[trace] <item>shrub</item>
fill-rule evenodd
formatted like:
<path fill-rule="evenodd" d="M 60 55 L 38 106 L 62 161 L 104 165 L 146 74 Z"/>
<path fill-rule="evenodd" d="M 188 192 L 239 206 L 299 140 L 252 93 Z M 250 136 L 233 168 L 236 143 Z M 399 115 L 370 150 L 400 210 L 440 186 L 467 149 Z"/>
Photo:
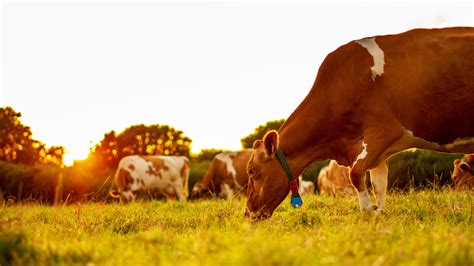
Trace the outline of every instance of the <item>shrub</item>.
<path fill-rule="evenodd" d="M 388 162 L 389 166 L 388 189 L 406 189 L 412 187 L 426 187 L 428 186 L 438 188 L 448 185 L 453 185 L 450 177 L 453 169 L 453 161 L 462 157 L 462 154 L 449 154 L 417 149 L 413 151 L 405 151 L 390 158 Z M 303 173 L 303 179 L 314 182 L 317 187 L 317 178 L 321 169 L 329 163 L 329 160 L 312 163 Z M 369 178 L 367 174 L 367 184 L 370 185 Z"/>
<path fill-rule="evenodd" d="M 407 151 L 394 156 L 389 161 L 389 173 L 388 188 L 394 188 L 405 189 L 409 187 L 421 187 L 430 186 L 439 187 L 452 184 L 450 176 L 453 169 L 453 161 L 458 158 L 462 158 L 462 154 L 449 154 L 436 152 L 425 150 L 417 150 L 413 151 Z"/>
<path fill-rule="evenodd" d="M 190 193 L 196 182 L 202 179 L 209 166 L 211 162 L 211 160 L 210 160 L 191 159 L 191 170 L 189 175 L 188 186 L 190 191 Z"/>

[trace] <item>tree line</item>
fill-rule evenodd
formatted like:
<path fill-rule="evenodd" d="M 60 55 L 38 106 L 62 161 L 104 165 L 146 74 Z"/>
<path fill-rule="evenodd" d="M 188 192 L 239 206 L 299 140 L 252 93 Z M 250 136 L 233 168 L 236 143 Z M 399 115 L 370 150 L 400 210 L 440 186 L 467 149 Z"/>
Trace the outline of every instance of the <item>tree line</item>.
<path fill-rule="evenodd" d="M 105 133 L 103 139 L 91 147 L 88 157 L 84 160 L 75 161 L 73 166 L 65 167 L 63 163 L 65 148 L 61 146 L 54 146 L 48 147 L 42 142 L 33 138 L 33 133 L 30 127 L 21 123 L 21 113 L 16 111 L 10 106 L 0 108 L 0 203 L 7 198 L 15 201 L 30 199 L 46 203 L 53 203 L 82 200 L 101 199 L 107 198 L 108 189 L 112 186 L 113 174 L 121 158 L 132 154 L 147 155 L 180 155 L 190 157 L 192 139 L 185 135 L 183 131 L 174 128 L 168 125 L 155 124 L 151 125 L 132 125 L 121 132 L 112 131 Z M 203 149 L 193 160 L 205 163 L 191 174 L 193 182 L 202 176 L 209 161 L 217 154 L 225 150 L 219 149 Z M 261 125 L 256 131 L 243 138 L 242 143 L 242 148 L 250 148 L 254 139 L 261 138 L 266 131 Z M 275 122 L 270 122 L 270 128 L 277 129 L 283 120 Z"/>

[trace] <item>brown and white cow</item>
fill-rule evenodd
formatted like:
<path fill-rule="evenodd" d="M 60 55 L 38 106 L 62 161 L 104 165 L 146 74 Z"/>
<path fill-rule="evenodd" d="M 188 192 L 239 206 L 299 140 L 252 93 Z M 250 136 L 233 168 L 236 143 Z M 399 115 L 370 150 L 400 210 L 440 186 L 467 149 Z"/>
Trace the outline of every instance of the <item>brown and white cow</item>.
<path fill-rule="evenodd" d="M 248 176 L 246 172 L 246 165 L 252 152 L 251 148 L 236 152 L 224 152 L 217 154 L 211 162 L 202 180 L 195 185 L 191 193 L 191 199 L 208 198 L 215 196 L 223 197 L 229 199 L 235 196 L 245 195 L 248 181 Z"/>
<path fill-rule="evenodd" d="M 322 168 L 318 176 L 318 189 L 320 194 L 325 195 L 334 195 L 332 196 L 341 195 L 357 195 L 357 192 L 354 187 L 351 183 L 350 178 L 350 167 L 342 166 L 338 164 L 335 160 L 331 160 L 329 164 Z"/>
<path fill-rule="evenodd" d="M 453 162 L 454 166 L 453 172 L 451 177 L 454 184 L 455 191 L 469 190 L 474 188 L 474 154 L 465 154 L 462 159 L 457 159 Z"/>
<path fill-rule="evenodd" d="M 315 190 L 315 184 L 311 181 L 303 180 L 303 178 L 301 174 L 298 178 L 299 180 L 299 187 L 298 189 L 300 194 L 303 195 L 310 195 L 314 194 Z"/>
<path fill-rule="evenodd" d="M 169 198 L 177 198 L 181 201 L 185 201 L 188 195 L 188 178 L 190 170 L 190 166 L 189 159 L 183 156 L 164 156 L 154 155 L 150 156 L 132 155 L 121 159 L 115 174 L 115 181 L 117 186 L 117 190 L 112 190 L 110 194 L 115 197 L 119 197 L 121 202 L 127 203 L 134 200 L 137 192 L 150 192 L 154 194 L 163 194 Z"/>
<path fill-rule="evenodd" d="M 417 29 L 395 35 L 377 36 L 349 42 L 328 55 L 320 66 L 313 86 L 309 93 L 278 131 L 272 131 L 253 144 L 253 152 L 248 164 L 249 181 L 245 214 L 255 219 L 269 218 L 291 189 L 289 179 L 279 159 L 283 153 L 294 176 L 298 176 L 311 162 L 333 158 L 340 164 L 351 168 L 351 180 L 358 192 L 360 209 L 370 212 L 374 211 L 365 184 L 366 171 L 370 170 L 376 197 L 376 213 L 384 210 L 388 170 L 386 162 L 391 155 L 410 148 L 419 148 L 444 152 L 469 153 L 474 152 L 474 116 L 465 109 L 474 102 L 474 27 L 458 27 L 441 29 Z M 257 109 L 259 100 L 267 102 L 272 100 L 270 95 L 264 99 L 252 99 Z"/>

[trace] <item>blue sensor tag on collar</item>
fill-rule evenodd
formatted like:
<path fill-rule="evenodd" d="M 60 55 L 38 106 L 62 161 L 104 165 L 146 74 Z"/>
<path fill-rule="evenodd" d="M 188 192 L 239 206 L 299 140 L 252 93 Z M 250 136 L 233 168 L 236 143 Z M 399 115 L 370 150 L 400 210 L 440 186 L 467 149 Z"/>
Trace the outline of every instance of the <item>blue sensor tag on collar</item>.
<path fill-rule="evenodd" d="M 298 208 L 302 206 L 303 202 L 300 195 L 299 196 L 299 192 L 298 194 L 293 194 L 292 193 L 290 202 L 292 207 L 294 208 Z"/>

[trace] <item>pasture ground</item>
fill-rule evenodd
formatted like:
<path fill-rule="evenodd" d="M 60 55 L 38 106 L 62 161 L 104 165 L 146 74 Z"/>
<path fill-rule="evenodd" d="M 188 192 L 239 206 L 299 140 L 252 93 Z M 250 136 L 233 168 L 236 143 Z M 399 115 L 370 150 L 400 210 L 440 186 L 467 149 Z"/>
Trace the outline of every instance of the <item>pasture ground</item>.
<path fill-rule="evenodd" d="M 388 214 L 376 217 L 359 212 L 356 198 L 338 198 L 315 195 L 304 197 L 305 203 L 301 209 L 292 209 L 286 199 L 270 219 L 262 222 L 251 222 L 243 218 L 244 199 L 231 201 L 217 200 L 190 202 L 161 201 L 137 202 L 129 205 L 92 203 L 56 207 L 26 204 L 0 207 L 0 265 L 67 265 L 74 264 L 107 265 L 335 265 L 474 265 L 474 217 L 473 192 L 456 193 L 449 190 L 435 190 L 413 191 L 405 193 L 391 193 L 387 200 Z"/>

